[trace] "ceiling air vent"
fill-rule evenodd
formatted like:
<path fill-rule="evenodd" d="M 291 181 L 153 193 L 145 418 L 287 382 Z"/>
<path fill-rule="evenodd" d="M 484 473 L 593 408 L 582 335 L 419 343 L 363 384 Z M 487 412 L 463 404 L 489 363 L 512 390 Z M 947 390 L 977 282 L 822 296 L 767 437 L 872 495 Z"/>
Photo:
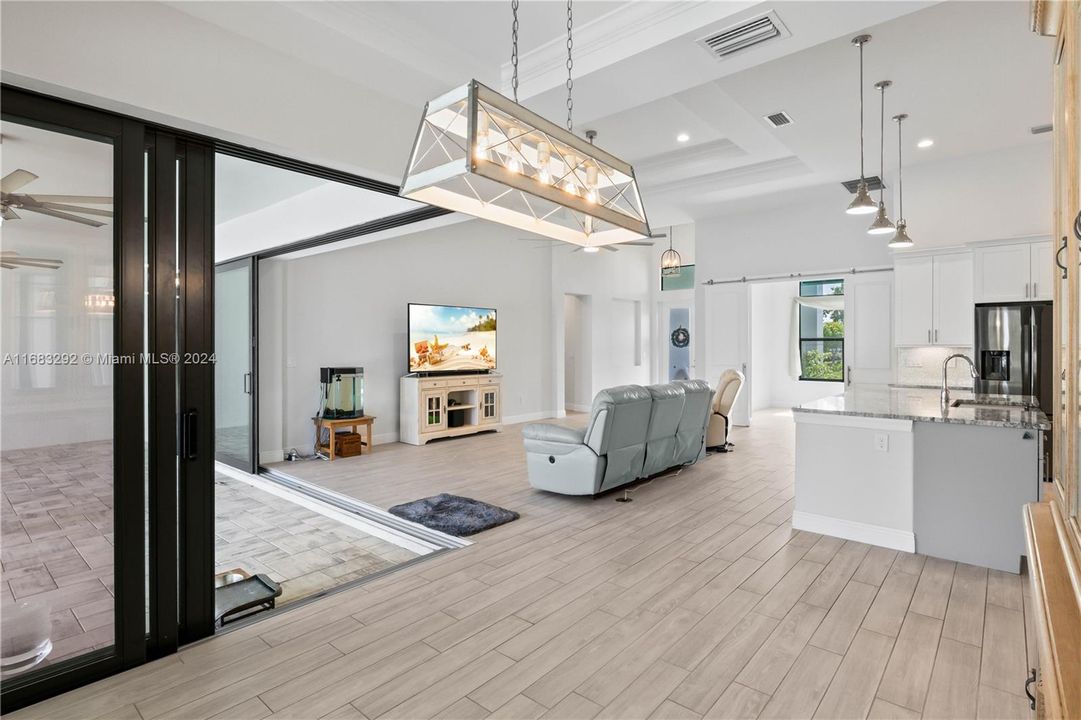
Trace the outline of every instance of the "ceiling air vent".
<path fill-rule="evenodd" d="M 1046 125 L 1034 126 L 1030 128 L 1030 133 L 1034 135 L 1044 134 L 1053 131 L 1053 124 L 1044 124 Z"/>
<path fill-rule="evenodd" d="M 720 60 L 731 55 L 776 38 L 789 37 L 790 33 L 774 11 L 753 18 L 737 25 L 729 27 L 698 40 L 699 44 Z"/>
<path fill-rule="evenodd" d="M 780 111 L 764 116 L 764 119 L 774 128 L 780 128 L 791 124 L 795 121 L 784 111 Z"/>
<path fill-rule="evenodd" d="M 881 179 L 877 176 L 866 177 L 866 180 L 869 191 L 876 191 L 883 187 Z M 842 184 L 851 194 L 855 194 L 860 179 L 856 179 L 842 182 Z"/>

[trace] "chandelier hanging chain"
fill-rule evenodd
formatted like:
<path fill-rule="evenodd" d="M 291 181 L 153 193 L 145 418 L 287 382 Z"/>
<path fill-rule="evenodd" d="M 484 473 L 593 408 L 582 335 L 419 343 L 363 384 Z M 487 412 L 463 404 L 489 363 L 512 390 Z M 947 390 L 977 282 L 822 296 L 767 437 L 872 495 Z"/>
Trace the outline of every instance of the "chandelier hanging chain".
<path fill-rule="evenodd" d="M 513 20 L 512 25 L 512 52 L 511 56 L 512 72 L 512 83 L 511 81 L 514 102 L 518 103 L 518 89 L 519 85 L 518 74 L 518 62 L 519 58 L 518 47 L 518 41 L 519 21 L 518 16 L 519 0 L 511 0 Z"/>
<path fill-rule="evenodd" d="M 567 127 L 568 131 L 573 131 L 573 121 L 572 117 L 573 109 L 573 100 L 572 96 L 573 84 L 572 72 L 573 68 L 573 33 L 572 35 L 573 21 L 572 0 L 567 0 L 567 59 L 566 63 L 567 71 L 567 79 L 566 83 L 567 93 Z"/>

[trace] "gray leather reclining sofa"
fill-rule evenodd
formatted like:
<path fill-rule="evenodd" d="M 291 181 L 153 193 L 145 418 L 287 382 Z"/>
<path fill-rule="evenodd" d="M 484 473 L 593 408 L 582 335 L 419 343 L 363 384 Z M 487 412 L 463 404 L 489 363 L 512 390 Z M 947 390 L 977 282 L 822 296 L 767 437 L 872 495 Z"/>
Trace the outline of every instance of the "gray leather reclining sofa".
<path fill-rule="evenodd" d="M 595 495 L 674 467 L 694 463 L 704 455 L 706 431 L 713 392 L 704 380 L 691 380 L 651 386 L 626 385 L 603 390 L 594 398 L 589 421 L 584 429 L 574 429 L 551 424 L 535 423 L 523 427 L 529 481 L 534 488 L 569 495 Z"/>

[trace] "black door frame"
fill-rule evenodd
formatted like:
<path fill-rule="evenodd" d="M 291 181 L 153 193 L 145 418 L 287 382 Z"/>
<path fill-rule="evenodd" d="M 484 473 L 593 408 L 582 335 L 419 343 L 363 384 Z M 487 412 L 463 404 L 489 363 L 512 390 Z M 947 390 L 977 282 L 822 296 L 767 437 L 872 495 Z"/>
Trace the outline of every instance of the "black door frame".
<path fill-rule="evenodd" d="M 203 420 L 194 427 L 196 448 L 213 448 L 213 374 L 211 365 L 184 361 L 186 356 L 213 353 L 213 150 L 198 139 L 163 132 L 140 121 L 3 85 L 0 89 L 4 120 L 113 144 L 114 355 L 125 359 L 113 364 L 114 645 L 5 679 L 0 696 L 0 712 L 6 713 L 141 664 L 175 650 L 178 645 L 213 633 L 213 458 L 210 452 L 193 452 L 178 462 L 178 448 L 188 439 L 178 436 L 178 408 Z M 177 158 L 182 158 L 180 178 L 185 191 L 177 205 Z M 149 548 L 144 518 L 150 516 Z"/>

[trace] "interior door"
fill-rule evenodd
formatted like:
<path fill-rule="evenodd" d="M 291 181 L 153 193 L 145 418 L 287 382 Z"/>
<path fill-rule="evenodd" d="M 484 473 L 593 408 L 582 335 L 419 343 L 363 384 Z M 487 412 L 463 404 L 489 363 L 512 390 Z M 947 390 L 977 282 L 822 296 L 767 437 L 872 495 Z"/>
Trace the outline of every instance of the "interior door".
<path fill-rule="evenodd" d="M 255 421 L 256 376 L 255 297 L 256 268 L 254 258 L 243 258 L 216 266 L 215 281 L 216 301 L 214 306 L 215 368 L 215 458 L 220 461 L 250 473 L 257 472 L 257 449 Z"/>
<path fill-rule="evenodd" d="M 749 341 L 748 290 L 745 283 L 706 285 L 705 290 L 705 363 L 706 369 L 704 377 L 714 388 L 722 372 L 727 369 L 741 370 L 746 378 L 748 373 Z M 750 426 L 750 384 L 746 382 L 731 413 L 733 425 Z"/>

